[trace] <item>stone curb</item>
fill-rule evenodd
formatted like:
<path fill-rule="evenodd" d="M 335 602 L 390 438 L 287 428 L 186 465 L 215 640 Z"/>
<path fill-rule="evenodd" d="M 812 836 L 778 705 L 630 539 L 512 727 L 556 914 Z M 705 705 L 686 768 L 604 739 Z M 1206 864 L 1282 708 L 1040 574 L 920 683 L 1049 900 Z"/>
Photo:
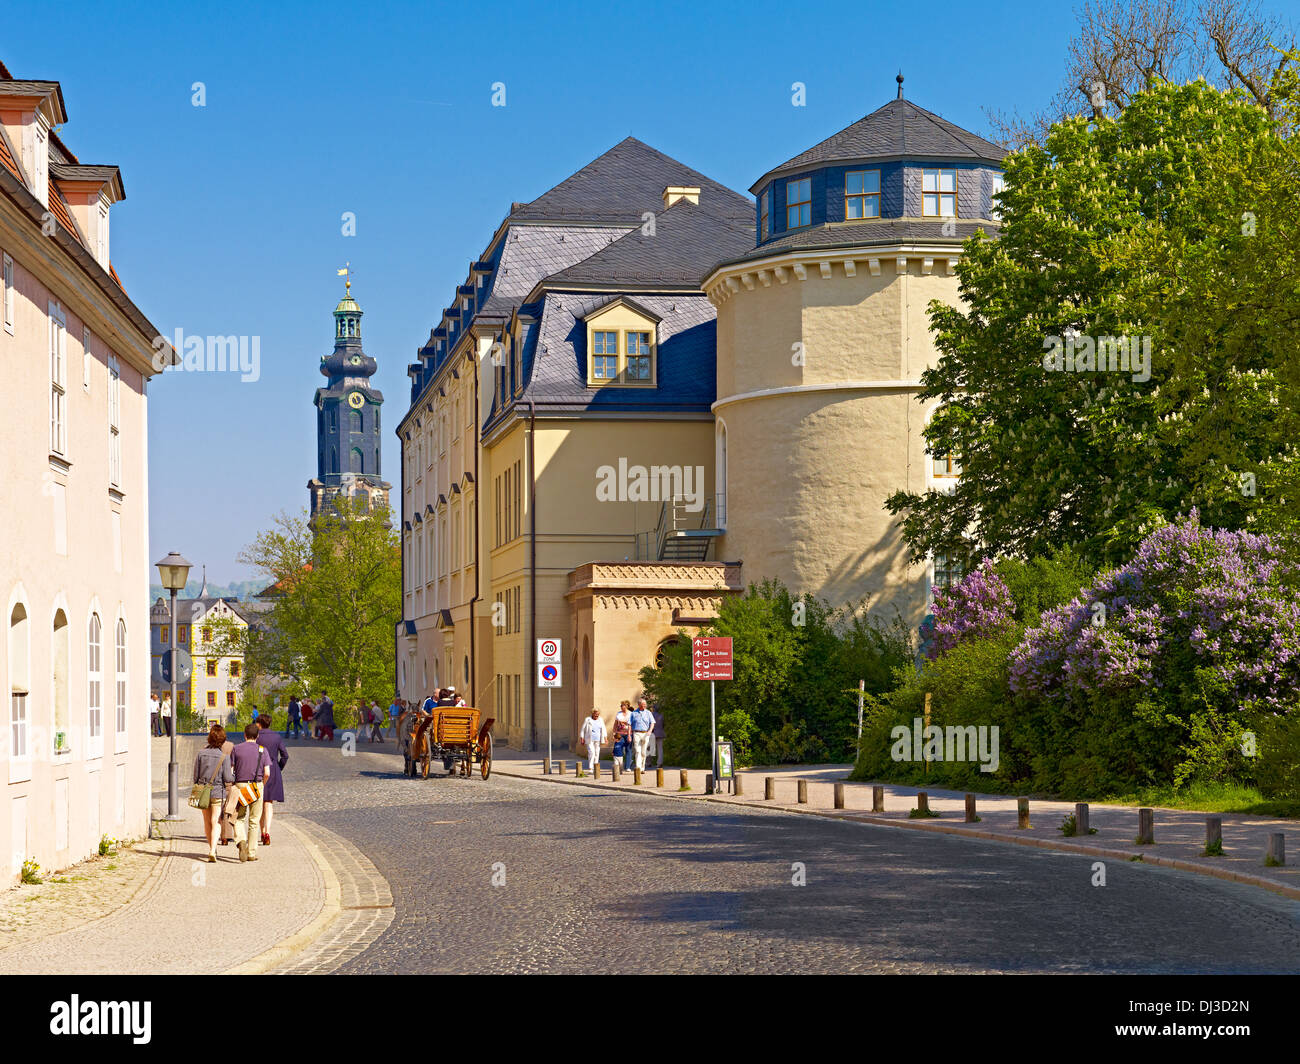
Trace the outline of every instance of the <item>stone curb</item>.
<path fill-rule="evenodd" d="M 308 835 L 286 818 L 278 826 L 293 833 L 302 844 L 320 871 L 325 885 L 325 896 L 321 910 L 313 920 L 293 935 L 253 958 L 223 972 L 227 975 L 262 974 L 282 964 L 311 946 L 329 927 L 341 913 L 341 886 L 338 878 L 325 856 Z"/>
<path fill-rule="evenodd" d="M 984 829 L 959 827 L 954 824 L 936 824 L 919 820 L 886 818 L 851 811 L 808 809 L 773 803 L 754 804 L 748 801 L 701 795 L 690 796 L 653 787 L 608 784 L 546 774 L 514 772 L 493 765 L 494 773 L 518 778 L 656 797 L 710 802 L 726 806 L 784 812 L 899 829 L 927 831 L 1111 859 L 1129 863 L 1161 866 L 1261 888 L 1300 901 L 1300 889 L 1255 875 L 1207 866 L 1186 859 L 1167 857 L 1149 852 L 1150 848 L 1134 852 L 1085 845 L 1048 838 L 1027 837 L 998 833 Z M 1142 857 L 1142 861 L 1131 861 L 1134 856 Z"/>

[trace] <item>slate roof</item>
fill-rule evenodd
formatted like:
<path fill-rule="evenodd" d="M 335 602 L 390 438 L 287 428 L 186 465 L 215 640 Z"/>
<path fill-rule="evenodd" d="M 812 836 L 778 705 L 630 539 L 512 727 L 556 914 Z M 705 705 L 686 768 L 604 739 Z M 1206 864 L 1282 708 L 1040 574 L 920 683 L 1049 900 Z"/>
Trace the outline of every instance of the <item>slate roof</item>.
<path fill-rule="evenodd" d="M 733 194 L 712 205 L 702 191 L 700 204 L 680 200 L 656 215 L 653 235 L 648 235 L 640 225 L 621 238 L 582 261 L 547 278 L 548 288 L 565 284 L 597 284 L 634 288 L 667 286 L 697 288 L 720 256 L 740 255 L 754 246 L 754 213 L 749 201 Z M 744 209 L 738 209 L 735 201 L 739 200 Z"/>
<path fill-rule="evenodd" d="M 842 130 L 766 173 L 750 189 L 755 192 L 772 177 L 784 173 L 837 163 L 880 157 L 914 157 L 981 160 L 1001 163 L 1007 153 L 1005 149 L 944 119 L 901 97 L 891 101 Z"/>
<path fill-rule="evenodd" d="M 489 295 L 479 309 L 479 313 L 508 315 L 545 278 L 597 253 L 628 232 L 627 226 L 573 226 L 511 225 L 504 236 L 499 264 L 494 274 Z"/>
<path fill-rule="evenodd" d="M 718 267 L 799 250 L 823 250 L 841 247 L 865 247 L 915 243 L 928 244 L 951 244 L 956 249 L 977 230 L 982 229 L 995 236 L 999 227 L 990 221 L 956 221 L 952 235 L 944 235 L 943 230 L 947 222 L 898 219 L 882 219 L 854 224 L 839 223 L 796 230 L 735 257 L 717 261 L 709 272 Z"/>
<path fill-rule="evenodd" d="M 700 187 L 702 201 L 716 198 L 719 204 L 730 199 L 752 213 L 752 205 L 741 195 L 632 137 L 628 137 L 538 198 L 513 210 L 510 221 L 578 221 L 593 225 L 641 225 L 644 211 L 662 212 L 663 192 L 667 186 Z"/>

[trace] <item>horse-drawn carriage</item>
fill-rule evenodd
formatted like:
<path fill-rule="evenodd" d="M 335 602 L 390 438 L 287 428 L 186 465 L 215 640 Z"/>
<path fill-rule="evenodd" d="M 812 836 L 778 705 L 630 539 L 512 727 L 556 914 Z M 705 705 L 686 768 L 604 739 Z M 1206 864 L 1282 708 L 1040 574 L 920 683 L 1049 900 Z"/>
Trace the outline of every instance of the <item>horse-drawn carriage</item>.
<path fill-rule="evenodd" d="M 492 759 L 492 741 L 491 730 L 495 718 L 489 718 L 480 725 L 478 709 L 464 707 L 438 707 L 429 712 L 411 709 L 400 716 L 398 726 L 398 739 L 404 756 L 404 775 L 411 777 L 420 775 L 427 780 L 432 762 L 441 760 L 447 774 L 469 777 L 476 763 L 484 780 L 489 779 Z"/>

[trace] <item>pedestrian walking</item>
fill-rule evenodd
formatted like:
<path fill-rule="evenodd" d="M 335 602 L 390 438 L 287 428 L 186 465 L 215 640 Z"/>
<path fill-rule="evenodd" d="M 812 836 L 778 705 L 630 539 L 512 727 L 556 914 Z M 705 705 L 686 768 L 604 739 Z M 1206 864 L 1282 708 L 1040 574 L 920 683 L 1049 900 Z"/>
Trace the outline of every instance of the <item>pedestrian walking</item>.
<path fill-rule="evenodd" d="M 318 738 L 332 742 L 334 738 L 335 719 L 333 710 L 335 705 L 323 688 L 320 700 L 315 710 L 315 718 Z"/>
<path fill-rule="evenodd" d="M 150 729 L 151 735 L 156 736 L 161 735 L 161 728 L 159 720 L 159 714 L 160 706 L 157 693 L 151 692 L 150 697 L 151 701 L 150 706 Z"/>
<path fill-rule="evenodd" d="M 655 767 L 663 767 L 666 763 L 664 744 L 665 735 L 664 726 L 664 715 L 661 709 L 656 705 L 653 710 L 654 723 L 653 738 L 653 743 L 655 751 Z"/>
<path fill-rule="evenodd" d="M 304 727 L 304 737 L 308 739 L 313 739 L 316 735 L 314 719 L 315 713 L 315 704 L 308 698 L 304 698 L 300 705 L 300 709 L 302 716 Z"/>
<path fill-rule="evenodd" d="M 600 758 L 601 747 L 604 742 L 606 731 L 604 723 L 600 716 L 599 710 L 593 708 L 590 717 L 583 722 L 580 737 L 580 744 L 586 747 L 589 772 L 594 774 Z"/>
<path fill-rule="evenodd" d="M 631 723 L 635 763 L 635 767 L 641 771 L 645 771 L 648 746 L 653 737 L 654 717 L 648 710 L 645 698 L 639 700 L 636 710 L 631 713 Z"/>
<path fill-rule="evenodd" d="M 208 784 L 211 788 L 209 805 L 201 808 L 205 836 L 209 849 L 207 862 L 216 863 L 216 850 L 227 786 L 234 783 L 233 770 L 225 747 L 227 743 L 225 729 L 219 725 L 213 725 L 209 732 L 206 747 L 196 755 L 193 772 L 193 784 Z"/>
<path fill-rule="evenodd" d="M 301 737 L 302 728 L 301 705 L 296 694 L 290 696 L 287 720 L 286 739 L 292 731 L 294 739 Z"/>
<path fill-rule="evenodd" d="M 372 699 L 370 705 L 371 729 L 370 742 L 375 742 L 384 743 L 382 732 L 383 724 L 383 710 L 376 700 Z"/>
<path fill-rule="evenodd" d="M 234 747 L 231 755 L 234 771 L 233 790 L 236 800 L 234 835 L 241 862 L 256 861 L 263 802 L 264 788 L 271 772 L 271 763 L 265 749 L 259 741 L 260 726 L 254 721 L 244 728 L 245 741 Z"/>
<path fill-rule="evenodd" d="M 262 811 L 260 821 L 261 843 L 269 847 L 271 841 L 270 832 L 275 804 L 285 802 L 282 771 L 289 758 L 283 738 L 277 733 L 271 730 L 271 721 L 269 716 L 263 712 L 257 719 L 260 728 L 258 740 L 267 753 L 270 764 L 270 773 L 264 790 Z"/>
<path fill-rule="evenodd" d="M 631 768 L 632 750 L 631 717 L 629 701 L 622 701 L 618 712 L 615 716 L 613 724 L 613 748 L 612 752 L 615 759 L 623 758 L 625 768 Z"/>
<path fill-rule="evenodd" d="M 220 825 L 220 836 L 219 845 L 224 846 L 229 845 L 234 838 L 233 816 L 229 818 L 223 815 L 218 817 Z M 231 740 L 227 732 L 226 737 L 221 747 L 222 753 L 228 760 L 236 744 Z M 226 801 L 225 806 L 233 814 L 235 806 L 232 800 L 234 796 L 233 786 L 226 788 Z M 233 760 L 230 763 L 233 771 Z"/>
<path fill-rule="evenodd" d="M 395 695 L 394 698 L 388 709 L 388 726 L 393 732 L 396 739 L 396 728 L 399 717 L 405 710 L 405 703 L 403 699 Z"/>
<path fill-rule="evenodd" d="M 173 724 L 172 719 L 172 709 L 168 695 L 164 694 L 161 702 L 160 711 L 160 720 L 164 728 L 167 735 L 171 737 Z"/>

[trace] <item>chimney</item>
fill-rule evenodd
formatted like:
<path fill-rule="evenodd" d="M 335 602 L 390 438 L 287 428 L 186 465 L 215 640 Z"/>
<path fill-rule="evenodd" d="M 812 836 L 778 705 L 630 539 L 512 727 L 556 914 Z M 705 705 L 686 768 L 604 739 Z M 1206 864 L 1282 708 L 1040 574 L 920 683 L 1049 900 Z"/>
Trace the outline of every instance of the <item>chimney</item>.
<path fill-rule="evenodd" d="M 700 187 L 684 186 L 667 186 L 663 193 L 664 208 L 668 208 L 678 201 L 684 199 L 693 204 L 698 204 L 701 191 Z"/>

